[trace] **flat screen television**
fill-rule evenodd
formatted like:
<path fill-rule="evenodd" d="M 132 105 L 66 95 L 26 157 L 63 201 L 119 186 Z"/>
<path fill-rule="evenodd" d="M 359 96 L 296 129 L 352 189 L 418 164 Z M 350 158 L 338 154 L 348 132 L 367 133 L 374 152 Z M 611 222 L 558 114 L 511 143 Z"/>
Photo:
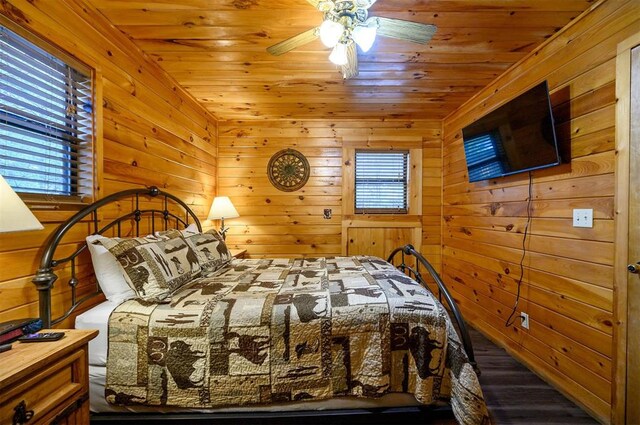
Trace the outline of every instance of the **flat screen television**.
<path fill-rule="evenodd" d="M 550 101 L 547 81 L 544 81 L 469 125 L 463 128 L 463 141 L 469 180 L 471 182 L 495 178 L 561 164 Z"/>

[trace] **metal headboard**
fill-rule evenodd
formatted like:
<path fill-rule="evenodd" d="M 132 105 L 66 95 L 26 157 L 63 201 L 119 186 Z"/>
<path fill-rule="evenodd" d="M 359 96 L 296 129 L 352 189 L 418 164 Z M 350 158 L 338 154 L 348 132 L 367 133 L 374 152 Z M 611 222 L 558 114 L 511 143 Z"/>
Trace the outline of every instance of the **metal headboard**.
<path fill-rule="evenodd" d="M 439 275 L 430 263 L 411 245 L 407 245 L 395 249 L 389 256 L 387 261 L 395 266 L 401 271 L 412 277 L 428 289 L 427 285 L 420 271 L 422 265 L 428 272 L 435 282 L 438 288 L 438 293 L 440 301 L 444 298 L 456 324 L 462 341 L 463 347 L 471 364 L 478 374 L 480 373 L 475 358 L 471 340 L 466 324 L 460 311 L 456 303 Z M 405 255 L 414 257 L 417 259 L 415 269 L 405 262 Z M 394 263 L 395 257 L 400 252 L 400 263 L 396 265 Z"/>
<path fill-rule="evenodd" d="M 77 292 L 78 280 L 76 276 L 76 259 L 88 246 L 83 244 L 69 256 L 59 259 L 54 259 L 55 252 L 64 235 L 75 225 L 91 215 L 91 221 L 93 225 L 93 234 L 101 234 L 115 227 L 116 235 L 121 237 L 121 226 L 123 221 L 135 221 L 135 236 L 140 236 L 140 222 L 144 216 L 151 219 L 151 232 L 156 231 L 156 220 L 162 220 L 162 228 L 166 230 L 171 225 L 176 228 L 188 226 L 191 219 L 200 232 L 202 228 L 196 215 L 187 204 L 175 196 L 162 191 L 154 186 L 145 189 L 132 189 L 114 193 L 91 204 L 81 210 L 59 226 L 46 242 L 39 269 L 32 281 L 39 292 L 39 314 L 45 328 L 50 327 L 69 317 L 82 303 L 103 293 L 97 284 L 95 291 L 79 298 Z M 71 269 L 71 276 L 68 283 L 71 289 L 71 305 L 61 317 L 51 318 L 51 289 L 58 278 L 53 269 L 66 263 L 70 263 Z M 132 198 L 135 202 L 134 210 L 117 218 L 100 228 L 98 212 L 99 208 L 126 198 Z M 139 209 L 140 196 L 154 198 L 163 198 L 163 209 Z M 184 209 L 184 216 L 181 217 L 169 211 L 169 199 Z"/>

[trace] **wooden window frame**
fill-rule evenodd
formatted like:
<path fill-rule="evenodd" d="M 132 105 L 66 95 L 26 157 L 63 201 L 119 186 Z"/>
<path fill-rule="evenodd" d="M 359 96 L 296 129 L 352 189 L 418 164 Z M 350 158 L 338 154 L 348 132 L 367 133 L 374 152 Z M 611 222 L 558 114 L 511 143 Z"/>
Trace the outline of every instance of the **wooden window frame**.
<path fill-rule="evenodd" d="M 410 164 L 411 156 L 409 150 L 395 151 L 397 150 L 390 150 L 356 149 L 354 155 L 354 165 L 355 169 L 354 174 L 354 214 L 400 214 L 404 215 L 408 214 L 409 206 L 410 171 Z M 358 198 L 358 158 L 358 154 L 392 154 L 392 153 L 405 156 L 403 173 L 405 178 L 404 183 L 404 206 L 400 208 L 368 207 L 358 208 L 357 204 Z M 381 179 L 376 181 L 384 182 L 387 179 Z"/>
<path fill-rule="evenodd" d="M 347 216 L 370 217 L 387 217 L 385 216 L 397 217 L 422 216 L 422 149 L 418 148 L 413 148 L 402 150 L 409 152 L 409 157 L 408 170 L 409 178 L 407 200 L 407 213 L 395 214 L 380 214 L 372 213 L 356 214 L 355 209 L 355 154 L 356 150 L 361 151 L 369 149 L 376 152 L 387 151 L 397 151 L 397 149 L 380 147 L 371 148 L 367 147 L 347 147 L 343 149 L 343 215 Z"/>

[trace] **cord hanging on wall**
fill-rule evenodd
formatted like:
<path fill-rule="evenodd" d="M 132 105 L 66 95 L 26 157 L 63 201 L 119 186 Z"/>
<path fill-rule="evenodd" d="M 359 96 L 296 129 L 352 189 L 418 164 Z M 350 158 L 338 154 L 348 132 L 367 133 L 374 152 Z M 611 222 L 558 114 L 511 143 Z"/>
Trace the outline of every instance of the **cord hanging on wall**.
<path fill-rule="evenodd" d="M 522 243 L 522 254 L 519 265 L 520 269 L 520 275 L 517 284 L 517 288 L 516 299 L 510 315 L 505 323 L 505 327 L 508 327 L 514 324 L 515 318 L 521 318 L 521 315 L 516 316 L 517 308 L 519 303 L 521 292 L 521 287 L 524 275 L 524 261 L 526 254 L 526 242 L 529 228 L 531 223 L 532 217 L 532 172 L 529 171 L 528 197 L 527 202 L 527 216 Z"/>

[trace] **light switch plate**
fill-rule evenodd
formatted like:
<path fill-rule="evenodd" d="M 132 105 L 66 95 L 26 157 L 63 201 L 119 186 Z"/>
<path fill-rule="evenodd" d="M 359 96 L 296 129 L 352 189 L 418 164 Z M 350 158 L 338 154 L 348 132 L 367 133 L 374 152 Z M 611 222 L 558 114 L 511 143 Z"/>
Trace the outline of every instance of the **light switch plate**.
<path fill-rule="evenodd" d="M 593 209 L 573 209 L 573 227 L 593 228 Z"/>

